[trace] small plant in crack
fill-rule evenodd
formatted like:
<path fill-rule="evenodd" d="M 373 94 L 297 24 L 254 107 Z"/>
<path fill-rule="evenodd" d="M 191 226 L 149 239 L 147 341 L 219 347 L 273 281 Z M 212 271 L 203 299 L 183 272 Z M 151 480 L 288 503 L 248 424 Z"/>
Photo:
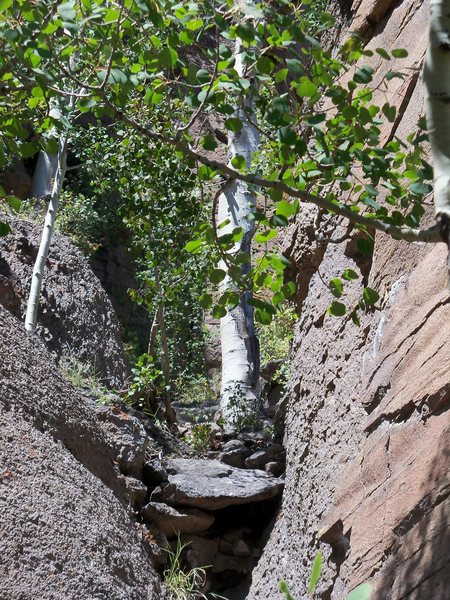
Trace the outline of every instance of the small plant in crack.
<path fill-rule="evenodd" d="M 206 600 L 210 599 L 219 600 L 228 600 L 224 597 L 210 592 L 206 595 L 202 590 L 205 586 L 206 582 L 206 572 L 207 566 L 203 567 L 186 567 L 183 562 L 182 557 L 182 553 L 188 544 L 182 544 L 179 538 L 178 538 L 175 550 L 168 550 L 168 567 L 163 574 L 165 585 L 168 591 L 170 600 Z"/>
<path fill-rule="evenodd" d="M 81 361 L 71 352 L 70 348 L 66 348 L 63 353 L 59 362 L 59 370 L 62 376 L 76 388 L 84 391 L 95 398 L 100 405 L 105 405 L 110 403 L 112 394 L 102 383 L 94 365 L 88 364 Z"/>

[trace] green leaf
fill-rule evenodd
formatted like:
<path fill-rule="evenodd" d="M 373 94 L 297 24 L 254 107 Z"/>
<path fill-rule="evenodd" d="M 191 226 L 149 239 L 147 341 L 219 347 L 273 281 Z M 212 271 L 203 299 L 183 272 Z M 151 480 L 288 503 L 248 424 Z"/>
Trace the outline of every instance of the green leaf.
<path fill-rule="evenodd" d="M 258 59 L 258 60 L 256 64 L 256 68 L 259 73 L 266 74 L 270 74 L 273 70 L 275 67 L 275 63 L 268 57 L 264 55 Z"/>
<path fill-rule="evenodd" d="M 199 29 L 203 26 L 203 20 L 199 18 L 198 18 L 188 21 L 185 25 L 186 29 L 190 31 L 195 31 Z"/>
<path fill-rule="evenodd" d="M 12 5 L 13 1 L 14 0 L 0 0 L 0 13 L 4 12 Z M 1 235 L 6 235 L 4 234 L 0 234 Z"/>
<path fill-rule="evenodd" d="M 248 304 L 262 311 L 264 311 L 274 315 L 276 314 L 276 309 L 269 303 L 256 298 L 251 298 L 248 300 Z"/>
<path fill-rule="evenodd" d="M 97 101 L 93 99 L 82 99 L 78 101 L 77 106 L 81 113 L 82 112 L 87 112 L 97 104 Z"/>
<path fill-rule="evenodd" d="M 382 57 L 387 60 L 391 60 L 391 58 L 389 54 L 385 49 L 381 48 L 376 48 L 376 52 Z"/>
<path fill-rule="evenodd" d="M 338 278 L 333 278 L 330 282 L 329 286 L 330 290 L 335 297 L 338 298 L 342 296 L 343 290 L 343 282 Z"/>
<path fill-rule="evenodd" d="M 269 311 L 264 310 L 256 309 L 255 314 L 255 320 L 260 323 L 264 325 L 268 325 L 272 322 L 273 316 Z"/>
<path fill-rule="evenodd" d="M 348 596 L 347 600 L 370 600 L 372 589 L 370 584 L 365 583 L 360 585 L 351 592 Z"/>
<path fill-rule="evenodd" d="M 13 210 L 17 211 L 19 210 L 21 206 L 21 199 L 13 195 L 9 195 L 5 197 L 8 204 Z"/>
<path fill-rule="evenodd" d="M 385 76 L 386 80 L 389 81 L 394 78 L 406 79 L 403 73 L 396 71 L 388 71 Z"/>
<path fill-rule="evenodd" d="M 407 49 L 399 48 L 391 51 L 392 56 L 396 58 L 406 58 L 408 55 Z"/>
<path fill-rule="evenodd" d="M 255 234 L 254 238 L 257 243 L 266 243 L 271 240 L 275 238 L 277 234 L 276 230 L 272 229 L 270 229 L 265 232 Z"/>
<path fill-rule="evenodd" d="M 72 1 L 71 1 L 58 5 L 57 10 L 58 14 L 61 16 L 62 20 L 70 22 L 74 21 L 76 17 L 76 13 L 74 7 L 74 2 Z"/>
<path fill-rule="evenodd" d="M 379 295 L 376 291 L 369 287 L 366 287 L 363 291 L 363 298 L 366 305 L 369 306 L 373 305 L 380 299 Z"/>
<path fill-rule="evenodd" d="M 301 77 L 298 84 L 295 85 L 295 89 L 297 94 L 301 97 L 312 97 L 317 93 L 318 89 L 316 85 L 312 81 L 306 77 Z"/>
<path fill-rule="evenodd" d="M 255 19 L 261 19 L 264 17 L 264 13 L 258 8 L 253 4 L 249 4 L 244 2 L 240 6 L 240 11 L 247 15 L 247 16 L 251 17 Z"/>
<path fill-rule="evenodd" d="M 241 120 L 237 118 L 233 117 L 225 120 L 224 124 L 227 129 L 233 132 L 238 132 L 242 130 L 243 124 Z"/>
<path fill-rule="evenodd" d="M 246 162 L 245 158 L 241 155 L 237 155 L 232 158 L 231 163 L 234 168 L 239 171 L 243 171 L 246 170 Z"/>
<path fill-rule="evenodd" d="M 411 184 L 408 188 L 409 192 L 414 195 L 417 196 L 422 196 L 427 194 L 431 191 L 431 187 L 427 184 L 419 182 Z"/>
<path fill-rule="evenodd" d="M 285 81 L 289 71 L 287 68 L 283 68 L 278 71 L 277 72 L 274 76 L 274 79 L 276 83 L 279 83 Z"/>
<path fill-rule="evenodd" d="M 357 280 L 359 277 L 357 273 L 353 270 L 349 268 L 347 270 L 346 268 L 342 274 L 342 278 L 348 281 L 355 280 Z"/>
<path fill-rule="evenodd" d="M 226 277 L 226 273 L 224 270 L 220 269 L 215 269 L 213 270 L 212 270 L 209 276 L 210 281 L 215 284 L 217 284 L 221 282 Z"/>
<path fill-rule="evenodd" d="M 323 557 L 321 552 L 317 552 L 312 566 L 308 588 L 309 594 L 312 596 L 314 593 L 315 588 L 320 577 L 321 572 L 323 563 Z"/>
<path fill-rule="evenodd" d="M 200 306 L 204 309 L 207 310 L 212 306 L 213 299 L 211 295 L 206 293 L 205 293 L 200 296 L 198 301 Z"/>
<path fill-rule="evenodd" d="M 282 215 L 276 214 L 270 218 L 270 225 L 274 227 L 284 227 L 288 225 L 289 224 L 287 218 Z"/>
<path fill-rule="evenodd" d="M 32 156 L 37 153 L 37 149 L 36 145 L 30 142 L 26 142 L 20 146 L 20 153 L 23 158 L 27 158 Z"/>
<path fill-rule="evenodd" d="M 5 236 L 12 232 L 10 225 L 2 221 L 0 221 L 0 236 Z"/>
<path fill-rule="evenodd" d="M 173 48 L 167 47 L 162 50 L 159 54 L 158 58 L 160 63 L 164 67 L 174 67 L 178 59 L 178 54 Z"/>
<path fill-rule="evenodd" d="M 361 253 L 367 256 L 371 256 L 373 254 L 373 250 L 374 246 L 373 241 L 366 238 L 362 238 L 362 239 L 357 240 L 357 246 Z"/>
<path fill-rule="evenodd" d="M 203 136 L 200 143 L 205 150 L 213 150 L 217 148 L 217 144 L 216 140 L 214 136 L 210 134 L 205 134 L 207 135 Z"/>
<path fill-rule="evenodd" d="M 288 589 L 286 582 L 283 580 L 282 579 L 279 583 L 279 588 L 281 592 L 285 595 L 286 600 L 294 600 Z"/>
<path fill-rule="evenodd" d="M 226 314 L 226 310 L 223 306 L 217 305 L 213 307 L 212 313 L 213 317 L 217 319 L 219 319 L 225 316 Z"/>
<path fill-rule="evenodd" d="M 284 301 L 285 297 L 283 292 L 281 291 L 279 291 L 272 295 L 272 303 L 276 306 L 280 304 Z"/>
<path fill-rule="evenodd" d="M 372 80 L 372 76 L 374 71 L 372 67 L 364 66 L 356 70 L 353 80 L 357 83 L 363 84 L 367 84 L 371 82 Z"/>
<path fill-rule="evenodd" d="M 112 83 L 125 84 L 127 83 L 128 79 L 125 73 L 119 69 L 115 68 L 111 69 L 110 74 L 108 79 L 108 83 Z"/>
<path fill-rule="evenodd" d="M 345 315 L 346 311 L 346 306 L 342 303 L 337 301 L 333 301 L 329 307 L 328 305 L 327 311 L 330 315 L 338 317 L 341 316 Z"/>
<path fill-rule="evenodd" d="M 396 113 L 396 108 L 395 106 L 391 106 L 389 103 L 385 103 L 382 108 L 382 111 L 390 123 L 395 121 Z"/>
<path fill-rule="evenodd" d="M 361 323 L 356 310 L 357 309 L 353 310 L 351 314 L 351 318 L 354 324 L 359 327 Z"/>
<path fill-rule="evenodd" d="M 200 249 L 203 244 L 203 240 L 193 240 L 188 242 L 185 246 L 185 250 L 190 253 L 197 253 Z"/>
<path fill-rule="evenodd" d="M 250 44 L 254 41 L 255 35 L 255 31 L 251 24 L 247 23 L 243 23 L 245 24 L 240 24 L 236 26 L 236 32 L 239 37 L 244 41 Z"/>
<path fill-rule="evenodd" d="M 276 203 L 276 214 L 288 218 L 297 214 L 299 210 L 299 202 L 300 201 L 296 200 L 292 203 L 285 200 L 282 200 Z"/>
<path fill-rule="evenodd" d="M 212 179 L 213 179 L 217 172 L 206 165 L 202 165 L 198 168 L 197 173 L 197 175 L 200 181 L 208 181 Z"/>
<path fill-rule="evenodd" d="M 282 290 L 286 298 L 290 297 L 294 295 L 296 291 L 296 286 L 294 282 L 290 281 L 282 287 Z"/>

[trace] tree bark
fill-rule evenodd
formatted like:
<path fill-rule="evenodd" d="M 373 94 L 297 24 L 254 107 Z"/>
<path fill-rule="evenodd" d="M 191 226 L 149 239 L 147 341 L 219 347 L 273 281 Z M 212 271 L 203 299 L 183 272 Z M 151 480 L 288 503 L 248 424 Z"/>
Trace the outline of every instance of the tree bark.
<path fill-rule="evenodd" d="M 44 184 L 43 179 L 40 185 L 42 184 L 41 191 L 47 185 L 52 188 L 42 236 L 38 253 L 33 270 L 31 285 L 25 320 L 25 329 L 29 332 L 36 331 L 37 315 L 45 265 L 47 260 L 49 249 L 51 242 L 58 205 L 66 169 L 67 145 L 66 138 L 60 140 L 53 183 Z M 51 172 L 47 170 L 49 177 Z"/>
<path fill-rule="evenodd" d="M 259 355 L 252 308 L 248 303 L 251 293 L 243 293 L 237 307 L 227 313 L 220 321 L 222 357 L 221 411 L 226 427 L 234 428 L 252 424 L 257 414 L 257 399 L 255 388 L 259 373 Z M 254 223 L 247 218 L 256 209 L 256 199 L 248 183 L 234 180 L 219 197 L 218 218 L 219 223 L 230 220 L 220 233 L 228 233 L 239 227 L 244 231 L 242 240 L 234 246 L 230 253 L 234 254 L 240 252 L 251 253 L 251 243 L 254 232 Z M 243 127 L 239 132 L 229 134 L 229 162 L 237 155 L 243 156 L 247 167 L 250 171 L 253 156 L 259 146 L 259 134 L 255 124 L 254 106 L 251 96 L 236 111 L 235 116 L 241 120 Z M 235 52 L 235 68 L 241 78 L 246 76 L 241 41 L 237 40 Z M 222 291 L 235 289 L 231 279 L 228 274 L 222 283 Z M 227 266 L 223 262 L 220 267 L 227 271 Z M 251 265 L 244 265 L 244 271 L 249 269 Z"/>
<path fill-rule="evenodd" d="M 30 198 L 45 199 L 52 195 L 52 183 L 55 179 L 58 163 L 58 154 L 49 154 L 43 151 L 39 152 L 37 163 L 33 175 L 30 193 Z"/>
<path fill-rule="evenodd" d="M 158 330 L 159 326 L 158 321 L 158 309 L 154 316 L 150 331 L 147 353 L 151 357 L 155 358 L 156 348 L 156 343 Z"/>
<path fill-rule="evenodd" d="M 176 422 L 176 413 L 172 406 L 169 394 L 167 387 L 170 383 L 170 363 L 168 342 L 165 321 L 164 306 L 162 303 L 158 310 L 158 319 L 161 343 L 161 360 L 164 379 L 166 388 L 163 395 L 166 417 L 168 423 L 172 424 Z"/>
<path fill-rule="evenodd" d="M 431 10 L 429 41 L 425 62 L 423 76 L 426 90 L 425 99 L 426 118 L 433 160 L 434 180 L 434 199 L 436 216 L 441 236 L 450 248 L 450 0 L 431 0 L 430 6 Z M 450 275 L 450 257 L 449 259 L 449 277 Z"/>

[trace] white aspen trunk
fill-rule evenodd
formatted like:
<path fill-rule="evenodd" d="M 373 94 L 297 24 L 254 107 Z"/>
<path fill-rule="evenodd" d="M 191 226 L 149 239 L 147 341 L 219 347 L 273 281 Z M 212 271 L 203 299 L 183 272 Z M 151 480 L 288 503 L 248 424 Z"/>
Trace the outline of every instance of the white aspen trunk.
<path fill-rule="evenodd" d="M 161 360 L 164 379 L 167 387 L 170 383 L 170 366 L 169 349 L 165 321 L 165 316 L 164 303 L 158 308 L 158 319 L 161 342 Z M 166 389 L 163 396 L 165 408 L 166 418 L 169 424 L 172 424 L 176 422 L 176 412 L 172 406 L 168 390 Z"/>
<path fill-rule="evenodd" d="M 49 154 L 43 151 L 40 151 L 35 169 L 33 175 L 30 193 L 30 198 L 45 199 L 51 195 L 52 191 L 52 181 L 54 181 L 58 164 L 58 154 Z"/>
<path fill-rule="evenodd" d="M 425 104 L 427 124 L 433 159 L 434 179 L 434 199 L 436 215 L 441 235 L 450 248 L 450 0 L 431 0 L 430 4 L 431 12 L 429 42 L 425 62 L 423 76 L 426 90 L 425 97 Z"/>
<path fill-rule="evenodd" d="M 252 307 L 248 303 L 249 293 L 242 295 L 238 306 L 226 314 L 220 321 L 222 361 L 221 410 L 225 426 L 231 429 L 249 424 L 255 419 L 257 411 L 257 398 L 255 389 L 259 373 L 259 351 L 255 332 Z M 228 233 L 239 227 L 243 229 L 244 234 L 242 240 L 234 246 L 230 253 L 251 252 L 251 243 L 254 232 L 254 223 L 248 219 L 249 214 L 255 211 L 256 199 L 246 182 L 234 181 L 219 198 L 218 215 L 219 224 L 229 219 L 229 224 L 222 229 L 220 233 Z M 259 146 L 259 133 L 255 126 L 254 107 L 251 98 L 246 101 L 245 107 L 239 107 L 235 114 L 244 123 L 241 131 L 229 134 L 229 160 L 238 155 L 244 156 L 248 170 L 250 169 L 253 157 Z M 235 52 L 235 68 L 241 78 L 245 76 L 245 69 L 240 41 L 238 39 Z M 235 289 L 228 274 L 222 285 L 222 291 Z M 226 271 L 228 267 L 222 262 L 221 267 Z M 250 264 L 243 268 L 248 269 Z"/>
<path fill-rule="evenodd" d="M 66 168 L 67 144 L 66 140 L 62 138 L 59 144 L 56 167 L 49 203 L 38 253 L 33 270 L 32 279 L 25 320 L 25 329 L 30 332 L 36 331 L 37 315 L 45 265 L 47 259 L 53 231 L 61 191 L 64 179 Z"/>
<path fill-rule="evenodd" d="M 158 311 L 156 311 L 151 327 L 150 332 L 147 353 L 148 355 L 154 358 L 155 356 L 157 335 L 159 326 L 158 321 Z"/>

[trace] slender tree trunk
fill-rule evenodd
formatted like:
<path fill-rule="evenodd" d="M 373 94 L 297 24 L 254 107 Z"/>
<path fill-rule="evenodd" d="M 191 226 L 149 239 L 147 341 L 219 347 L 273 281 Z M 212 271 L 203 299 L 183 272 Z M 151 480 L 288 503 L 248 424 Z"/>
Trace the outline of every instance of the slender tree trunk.
<path fill-rule="evenodd" d="M 159 327 L 158 318 L 158 311 L 156 311 L 151 327 L 150 331 L 148 347 L 147 354 L 150 356 L 155 357 L 156 349 L 156 345 L 157 335 Z"/>
<path fill-rule="evenodd" d="M 259 353 L 255 331 L 252 307 L 248 303 L 249 293 L 241 294 L 239 305 L 224 316 L 220 321 L 221 334 L 222 362 L 221 410 L 226 427 L 234 428 L 249 424 L 254 420 L 257 412 L 257 399 L 255 388 L 259 373 Z M 229 219 L 229 224 L 220 231 L 227 233 L 238 227 L 242 228 L 244 233 L 242 240 L 232 249 L 230 253 L 245 252 L 250 254 L 252 237 L 254 233 L 254 223 L 247 218 L 256 209 L 256 199 L 247 183 L 235 180 L 219 198 L 218 215 L 219 224 Z M 248 170 L 250 169 L 253 157 L 259 146 L 259 134 L 255 126 L 254 106 L 251 98 L 246 100 L 246 104 L 237 108 L 236 115 L 244 125 L 239 132 L 229 134 L 229 160 L 238 155 L 244 156 Z M 238 39 L 235 52 L 235 67 L 240 77 L 245 77 L 245 68 L 240 39 Z M 233 284 L 228 274 L 222 285 L 222 291 L 233 289 Z M 251 265 L 245 265 L 243 270 L 248 270 Z M 226 264 L 220 266 L 226 270 Z"/>
<path fill-rule="evenodd" d="M 161 361 L 165 386 L 169 386 L 170 382 L 170 360 L 169 349 L 166 326 L 165 325 L 165 309 L 164 302 L 161 300 L 161 302 L 156 313 L 155 318 L 157 324 L 156 331 L 158 328 L 160 332 L 161 350 Z M 176 413 L 172 406 L 169 392 L 166 388 L 164 391 L 163 398 L 165 406 L 166 419 L 171 424 L 176 423 Z M 160 283 L 158 270 L 156 268 L 155 273 L 156 286 L 160 298 L 163 299 L 163 291 Z"/>
<path fill-rule="evenodd" d="M 170 363 L 168 342 L 165 324 L 165 316 L 164 305 L 162 304 L 158 310 L 158 318 L 161 342 L 161 358 L 163 374 L 166 386 L 170 385 Z M 176 422 L 176 413 L 172 406 L 168 390 L 166 389 L 163 396 L 165 405 L 166 418 L 169 423 L 172 424 Z"/>
<path fill-rule="evenodd" d="M 58 165 L 58 154 L 49 154 L 43 151 L 40 151 L 37 162 L 33 175 L 30 193 L 30 198 L 45 199 L 51 196 L 52 190 L 52 183 L 55 179 Z"/>
<path fill-rule="evenodd" d="M 431 10 L 429 43 L 424 68 L 424 80 L 426 91 L 425 103 L 427 124 L 433 159 L 434 179 L 434 199 L 436 216 L 442 237 L 450 249 L 450 0 L 431 0 L 430 6 Z M 450 275 L 450 257 L 449 259 L 449 277 Z"/>
<path fill-rule="evenodd" d="M 60 142 L 57 157 L 56 169 L 53 182 L 51 186 L 51 193 L 39 250 L 33 270 L 31 286 L 27 307 L 25 322 L 25 329 L 30 332 L 34 332 L 36 329 L 37 315 L 44 271 L 53 232 L 58 205 L 66 169 L 67 145 L 66 139 L 62 138 Z M 45 189 L 43 183 L 41 189 Z"/>

